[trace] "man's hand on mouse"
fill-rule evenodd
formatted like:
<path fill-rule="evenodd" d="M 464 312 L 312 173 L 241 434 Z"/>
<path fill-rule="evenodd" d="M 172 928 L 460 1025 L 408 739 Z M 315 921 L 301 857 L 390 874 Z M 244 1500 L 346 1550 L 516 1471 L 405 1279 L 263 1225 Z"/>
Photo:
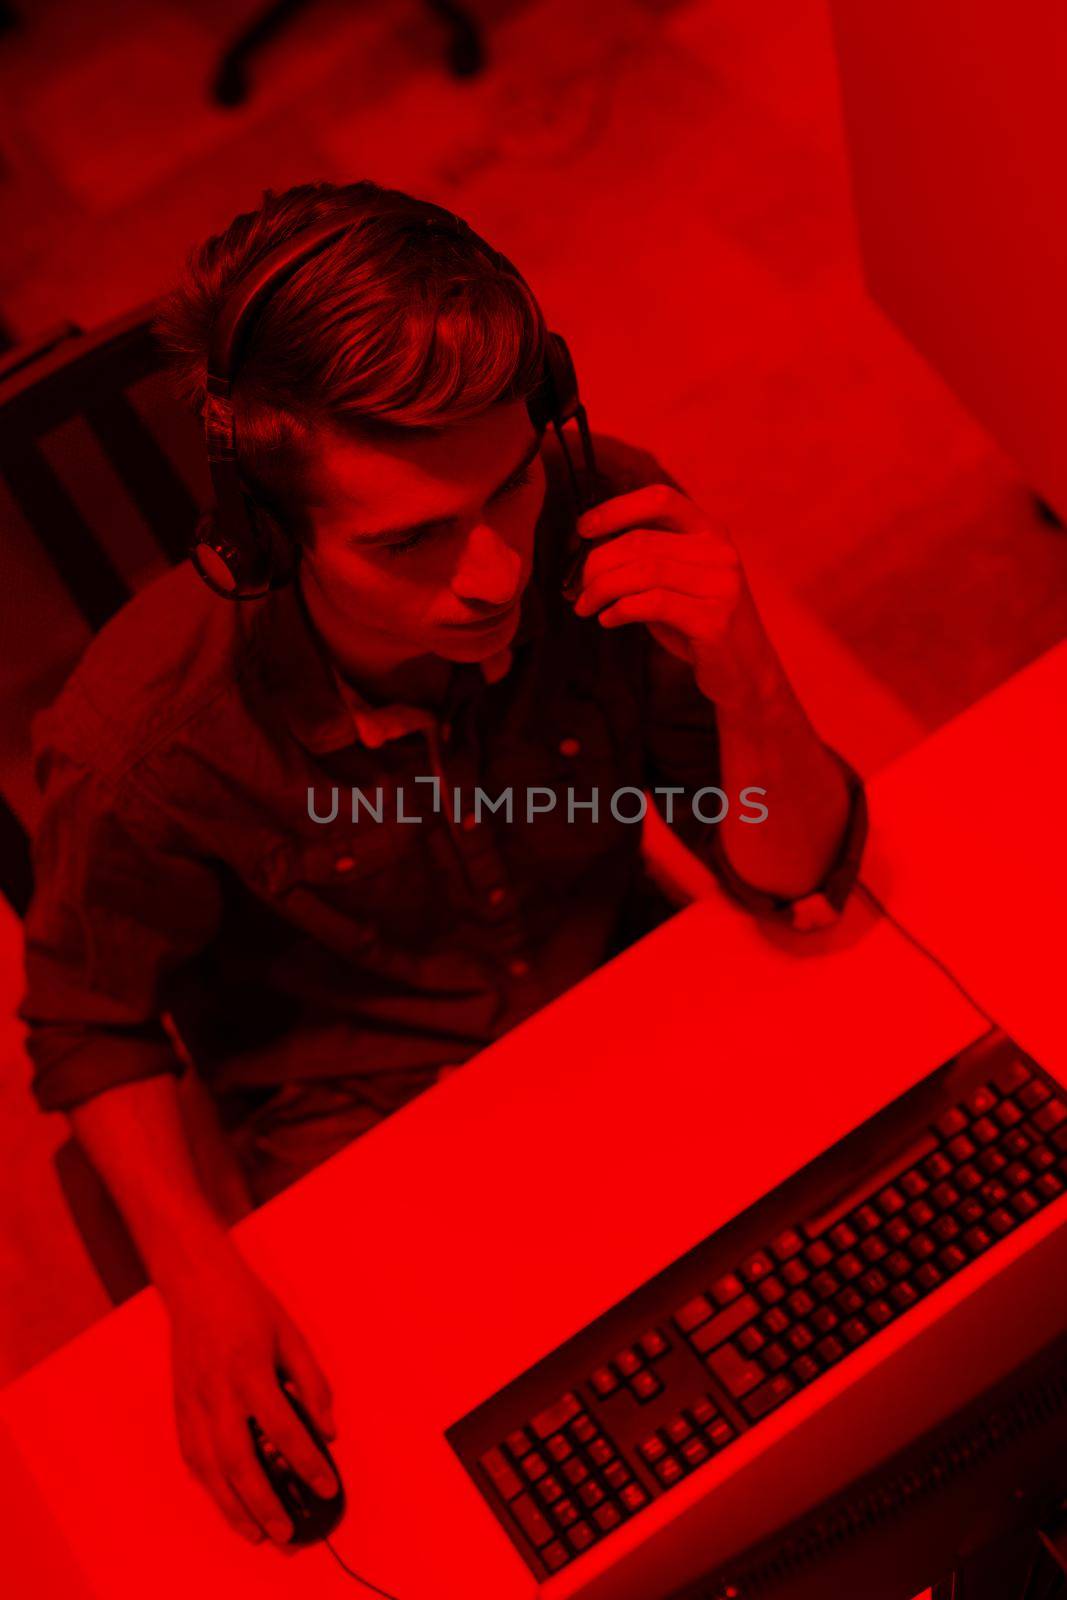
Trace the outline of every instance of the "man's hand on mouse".
<path fill-rule="evenodd" d="M 256 1459 L 248 1419 L 252 1416 L 299 1476 L 325 1497 L 337 1494 L 337 1480 L 284 1395 L 278 1374 L 284 1373 L 324 1438 L 331 1441 L 336 1434 L 329 1386 L 304 1338 L 283 1308 L 233 1249 L 224 1259 L 199 1268 L 165 1298 L 170 1316 L 176 1421 L 183 1457 L 236 1531 L 255 1544 L 267 1537 L 284 1549 L 293 1534 L 292 1524 Z"/>
<path fill-rule="evenodd" d="M 664 648 L 692 665 L 698 687 L 710 700 L 736 710 L 771 697 L 785 684 L 784 671 L 758 615 L 737 550 L 721 527 L 679 490 L 656 483 L 605 501 L 580 516 L 576 527 L 582 540 L 595 541 L 585 559 L 575 614 L 597 619 L 606 629 L 641 621 Z"/>

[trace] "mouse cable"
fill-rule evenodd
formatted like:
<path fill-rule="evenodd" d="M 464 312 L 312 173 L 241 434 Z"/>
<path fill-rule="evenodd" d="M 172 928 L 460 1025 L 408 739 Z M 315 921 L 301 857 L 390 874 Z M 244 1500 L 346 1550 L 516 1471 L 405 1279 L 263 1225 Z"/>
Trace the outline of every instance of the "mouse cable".
<path fill-rule="evenodd" d="M 855 887 L 877 913 L 881 915 L 920 953 L 935 965 L 949 980 L 961 995 L 992 1027 L 999 1028 L 1000 1024 L 978 1001 L 965 986 L 953 970 L 933 951 L 896 917 L 862 879 L 857 879 Z"/>
<path fill-rule="evenodd" d="M 397 1598 L 361 1575 L 348 1565 L 335 1548 L 328 1536 L 324 1541 L 328 1550 L 344 1573 L 356 1581 L 369 1591 L 380 1596 L 384 1600 L 395 1600 Z"/>

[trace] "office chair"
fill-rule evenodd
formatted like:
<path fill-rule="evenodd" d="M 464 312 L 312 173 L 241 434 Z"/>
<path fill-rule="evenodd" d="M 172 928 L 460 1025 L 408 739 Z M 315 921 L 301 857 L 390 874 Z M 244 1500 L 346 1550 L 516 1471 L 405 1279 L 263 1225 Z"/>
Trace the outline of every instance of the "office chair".
<path fill-rule="evenodd" d="M 185 554 L 186 543 L 209 489 L 200 429 L 170 397 L 150 330 L 150 306 L 88 334 L 68 323 L 0 357 L 0 635 L 5 645 L 0 662 L 0 889 L 20 916 L 26 912 L 33 890 L 30 839 L 41 805 L 32 770 L 30 724 L 35 713 L 53 700 L 93 635 L 137 590 Z M 145 1273 L 119 1213 L 81 1148 L 71 1139 L 54 1156 L 56 1174 L 78 1233 L 111 1300 L 118 1303 L 145 1285 Z M 218 1146 L 213 1104 L 196 1072 L 185 1071 L 180 1102 L 195 1150 Z"/>
<path fill-rule="evenodd" d="M 226 49 L 218 64 L 211 92 L 216 103 L 227 108 L 237 107 L 247 100 L 250 90 L 248 71 L 251 59 L 307 5 L 308 0 L 273 0 L 247 23 Z M 475 75 L 484 68 L 485 50 L 481 27 L 465 7 L 452 0 L 424 0 L 425 7 L 444 24 L 446 31 L 446 60 L 453 75 L 461 78 Z"/>

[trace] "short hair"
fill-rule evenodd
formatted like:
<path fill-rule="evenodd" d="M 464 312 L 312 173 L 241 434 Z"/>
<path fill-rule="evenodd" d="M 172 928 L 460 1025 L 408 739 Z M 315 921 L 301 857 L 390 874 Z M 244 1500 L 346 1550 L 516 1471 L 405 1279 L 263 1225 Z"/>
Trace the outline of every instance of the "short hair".
<path fill-rule="evenodd" d="M 203 409 L 209 333 L 231 289 L 266 254 L 302 230 L 333 218 L 351 218 L 353 226 L 300 266 L 258 313 L 239 363 L 233 396 L 241 476 L 254 495 L 288 520 L 298 512 L 302 447 L 322 425 L 358 433 L 433 430 L 474 417 L 499 403 L 530 397 L 542 377 L 546 336 L 542 312 L 527 285 L 471 229 L 425 225 L 436 208 L 399 191 L 365 181 L 345 185 L 320 182 L 265 194 L 258 210 L 237 216 L 224 231 L 192 250 L 181 283 L 161 304 L 154 328 L 169 356 L 179 392 L 198 412 Z"/>

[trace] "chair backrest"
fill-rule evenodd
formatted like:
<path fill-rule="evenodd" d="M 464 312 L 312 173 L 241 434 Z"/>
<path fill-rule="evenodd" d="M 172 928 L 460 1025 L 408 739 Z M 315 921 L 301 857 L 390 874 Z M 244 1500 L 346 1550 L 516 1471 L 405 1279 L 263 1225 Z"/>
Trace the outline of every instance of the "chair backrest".
<path fill-rule="evenodd" d="M 72 327 L 6 354 L 0 368 L 0 888 L 21 915 L 31 890 L 27 835 L 35 826 L 39 802 L 30 759 L 30 724 L 35 713 L 54 698 L 94 634 L 140 588 L 185 554 L 199 508 L 208 502 L 209 486 L 202 442 L 196 421 L 171 397 L 151 328 L 151 305 L 87 335 Z"/>

